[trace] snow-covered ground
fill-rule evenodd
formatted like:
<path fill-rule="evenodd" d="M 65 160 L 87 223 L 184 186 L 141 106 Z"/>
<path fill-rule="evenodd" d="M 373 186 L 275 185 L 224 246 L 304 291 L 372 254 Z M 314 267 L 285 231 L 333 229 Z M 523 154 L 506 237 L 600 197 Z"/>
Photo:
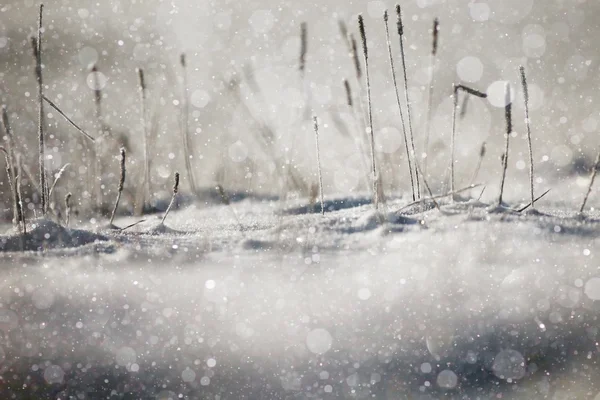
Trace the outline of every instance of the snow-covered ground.
<path fill-rule="evenodd" d="M 442 206 L 442 210 L 413 208 L 400 215 L 397 211 L 408 202 L 404 199 L 390 200 L 384 208 L 385 223 L 378 225 L 376 214 L 364 198 L 328 200 L 329 211 L 323 216 L 300 203 L 262 202 L 248 199 L 228 206 L 192 205 L 171 214 L 162 229 L 156 216 L 121 233 L 101 231 L 96 242 L 38 253 L 3 253 L 0 280 L 0 394 L 2 398 L 283 399 L 343 399 L 508 398 L 593 399 L 600 393 L 597 343 L 600 291 L 599 246 L 600 221 L 551 210 L 551 201 L 540 201 L 540 211 L 553 215 L 490 213 L 480 204 Z M 120 227 L 136 221 L 127 218 L 116 221 Z"/>

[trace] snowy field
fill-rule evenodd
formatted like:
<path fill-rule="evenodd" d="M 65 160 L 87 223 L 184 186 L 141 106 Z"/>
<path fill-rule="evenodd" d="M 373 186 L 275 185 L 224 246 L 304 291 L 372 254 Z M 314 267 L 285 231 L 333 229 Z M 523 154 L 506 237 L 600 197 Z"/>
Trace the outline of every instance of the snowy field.
<path fill-rule="evenodd" d="M 314 399 L 428 399 L 432 398 L 483 399 L 593 399 L 600 392 L 597 360 L 600 275 L 597 261 L 600 221 L 539 207 L 548 215 L 488 212 L 480 202 L 441 205 L 441 211 L 428 204 L 426 212 L 414 207 L 398 213 L 407 200 L 389 200 L 384 224 L 378 225 L 371 204 L 354 207 L 361 198 L 328 200 L 331 210 L 323 216 L 297 204 L 247 200 L 227 206 L 191 206 L 173 213 L 162 228 L 157 216 L 122 233 L 99 230 L 96 242 L 69 249 L 48 249 L 43 253 L 4 253 L 1 292 L 1 394 L 3 398 Z M 121 227 L 135 220 L 117 220 Z"/>
<path fill-rule="evenodd" d="M 401 14 L 393 1 L 304 0 L 300 1 L 125 0 L 48 2 L 43 8 L 33 0 L 5 0 L 0 6 L 0 146 L 6 157 L 0 159 L 0 399 L 302 400 L 497 399 L 600 400 L 600 188 L 590 185 L 599 143 L 599 0 L 402 0 Z M 26 234 L 20 235 L 10 220 L 27 219 Z M 175 208 L 161 223 L 175 185 Z M 118 191 L 120 202 L 114 208 L 114 225 L 107 223 Z M 527 209 L 530 191 L 543 198 Z M 378 213 L 370 190 L 383 196 Z M 589 186 L 591 194 L 583 213 L 578 212 Z M 455 183 L 457 189 L 480 182 L 449 199 Z M 425 187 L 425 177 L 433 193 L 440 196 L 433 202 Z M 421 176 L 421 188 L 411 185 Z"/>

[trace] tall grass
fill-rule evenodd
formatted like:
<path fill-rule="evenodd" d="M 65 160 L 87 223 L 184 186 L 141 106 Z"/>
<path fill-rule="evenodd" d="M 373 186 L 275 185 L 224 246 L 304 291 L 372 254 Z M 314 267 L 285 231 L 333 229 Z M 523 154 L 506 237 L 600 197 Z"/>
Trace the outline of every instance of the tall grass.
<path fill-rule="evenodd" d="M 527 136 L 529 155 L 529 171 L 530 185 L 531 205 L 532 209 L 535 209 L 534 184 L 534 165 L 532 145 L 531 131 L 529 111 L 529 94 L 527 80 L 524 65 L 519 68 L 524 97 L 525 115 L 525 120 L 527 131 Z"/>
<path fill-rule="evenodd" d="M 370 79 L 368 59 L 368 46 L 363 16 L 359 14 L 358 21 L 359 29 L 362 41 L 365 66 L 366 83 L 367 91 L 368 114 L 369 126 L 367 130 L 370 138 L 372 179 L 373 179 L 373 201 L 376 211 L 379 207 L 379 191 L 378 187 L 379 181 L 377 174 L 375 155 L 375 148 L 374 135 L 373 122 Z"/>
<path fill-rule="evenodd" d="M 397 24 L 397 31 L 399 36 L 400 50 L 404 82 L 405 101 L 407 109 L 408 123 L 411 145 L 411 155 L 416 164 L 417 161 L 416 156 L 415 145 L 412 122 L 411 102 L 409 96 L 407 72 L 405 51 L 404 48 L 404 29 L 402 17 L 402 11 L 400 5 L 396 4 Z M 419 199 L 421 194 L 419 174 L 419 170 L 415 169 L 416 194 Z"/>
<path fill-rule="evenodd" d="M 430 72 L 428 94 L 427 109 L 424 147 L 424 151 L 426 155 L 423 168 L 427 174 L 427 167 L 428 161 L 427 157 L 429 153 L 429 146 L 432 114 L 433 110 L 433 99 L 435 80 L 435 71 L 437 64 L 437 57 L 439 38 L 439 22 L 438 18 L 435 18 L 433 23 L 432 38 L 432 49 L 430 55 Z"/>
<path fill-rule="evenodd" d="M 18 225 L 21 219 L 20 216 L 20 211 L 18 206 L 17 179 L 16 175 L 17 175 L 15 160 L 14 139 L 6 105 L 2 105 L 2 122 L 6 136 L 5 137 L 7 152 L 9 173 L 8 177 L 10 180 L 13 214 L 13 225 Z"/>
<path fill-rule="evenodd" d="M 150 189 L 150 169 L 149 138 L 147 121 L 146 110 L 147 109 L 146 102 L 146 82 L 143 68 L 137 68 L 138 77 L 140 104 L 140 122 L 142 126 L 144 154 L 144 170 L 143 193 L 140 205 L 142 211 L 145 206 L 146 201 L 150 199 L 151 190 Z"/>
<path fill-rule="evenodd" d="M 182 69 L 182 100 L 181 102 L 182 106 L 181 125 L 182 147 L 185 163 L 186 172 L 188 177 L 188 181 L 192 194 L 197 194 L 197 189 L 195 181 L 195 178 L 191 163 L 193 156 L 190 145 L 189 130 L 189 92 L 186 56 L 183 52 L 180 56 L 180 65 Z"/>
<path fill-rule="evenodd" d="M 126 176 L 126 152 L 125 148 L 120 148 L 120 176 L 118 188 L 117 192 L 117 196 L 113 210 L 111 216 L 109 224 L 112 226 L 113 224 L 118 207 L 124 187 L 125 180 Z"/>
<path fill-rule="evenodd" d="M 388 13 L 386 9 L 384 13 L 384 19 L 386 35 L 386 39 L 390 64 L 391 73 L 399 112 L 400 116 L 407 157 L 408 168 L 410 177 L 413 201 L 416 200 L 415 184 L 413 174 L 413 169 L 411 159 L 411 153 L 409 147 L 406 125 L 402 109 L 399 91 L 396 76 L 394 61 L 391 44 L 388 21 Z"/>
<path fill-rule="evenodd" d="M 39 181 L 41 200 L 42 215 L 45 216 L 48 210 L 47 187 L 45 164 L 44 121 L 44 112 L 43 101 L 44 91 L 43 87 L 42 58 L 42 54 L 43 48 L 42 44 L 43 28 L 43 11 L 44 5 L 40 3 L 39 10 L 39 16 L 38 23 L 37 38 L 32 40 L 32 44 L 36 65 L 35 72 L 38 89 L 37 93 L 38 111 L 38 132 L 39 154 L 38 160 L 39 164 Z"/>
<path fill-rule="evenodd" d="M 325 214 L 324 201 L 324 195 L 323 184 L 322 173 L 320 153 L 319 138 L 319 125 L 317 116 L 313 117 L 315 137 L 316 149 L 317 165 L 318 173 L 319 187 L 321 207 L 321 212 L 323 216 Z"/>
<path fill-rule="evenodd" d="M 512 133 L 512 105 L 510 87 L 510 85 L 507 81 L 505 89 L 505 121 L 506 125 L 505 142 L 505 149 L 502 158 L 503 165 L 502 174 L 498 204 L 501 207 L 503 203 L 503 195 L 507 170 L 508 166 L 509 146 L 510 136 Z"/>
<path fill-rule="evenodd" d="M 161 225 L 164 225 L 164 223 L 168 215 L 174 204 L 176 197 L 178 193 L 179 183 L 180 176 L 178 172 L 175 172 L 174 179 L 174 183 L 172 196 L 169 204 L 161 221 Z"/>

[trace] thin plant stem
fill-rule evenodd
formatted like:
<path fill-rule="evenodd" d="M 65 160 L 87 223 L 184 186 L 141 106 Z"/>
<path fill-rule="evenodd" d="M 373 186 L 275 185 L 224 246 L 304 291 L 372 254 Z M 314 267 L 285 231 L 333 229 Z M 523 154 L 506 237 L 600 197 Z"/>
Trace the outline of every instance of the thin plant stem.
<path fill-rule="evenodd" d="M 437 63 L 437 55 L 439 36 L 439 22 L 438 18 L 435 18 L 433 24 L 432 41 L 432 50 L 430 54 L 430 76 L 428 92 L 428 97 L 426 122 L 424 146 L 425 158 L 423 168 L 425 173 L 427 173 L 427 168 L 428 162 L 427 158 L 429 151 L 429 147 L 431 124 L 433 109 L 433 99 L 435 79 L 435 70 Z"/>
<path fill-rule="evenodd" d="M 18 225 L 20 221 L 20 211 L 18 205 L 18 199 L 16 175 L 17 173 L 15 164 L 14 141 L 13 134 L 8 114 L 7 108 L 4 104 L 2 107 L 2 121 L 6 135 L 7 152 L 10 171 L 9 177 L 11 181 L 11 189 L 13 208 L 13 224 Z"/>
<path fill-rule="evenodd" d="M 403 135 L 406 149 L 408 166 L 411 183 L 413 201 L 416 201 L 415 185 L 409 145 L 404 116 L 402 109 L 399 90 L 398 87 L 394 62 L 390 37 L 388 21 L 388 13 L 386 9 L 384 13 L 384 18 L 388 51 L 390 63 L 390 67 L 396 96 L 397 103 L 401 120 Z"/>
<path fill-rule="evenodd" d="M 535 210 L 534 185 L 534 167 L 531 132 L 529 110 L 529 96 L 528 87 L 525 70 L 524 66 L 520 66 L 520 74 L 524 97 L 525 115 L 525 120 L 527 131 L 527 135 L 529 155 L 530 166 L 529 170 L 530 180 L 531 208 Z"/>
<path fill-rule="evenodd" d="M 373 124 L 370 78 L 368 62 L 368 50 L 367 41 L 363 17 L 359 14 L 358 18 L 359 28 L 363 46 L 363 52 L 365 64 L 365 70 L 367 91 L 368 111 L 369 126 L 367 130 L 370 136 L 372 178 L 373 180 L 373 200 L 376 211 L 379 207 L 378 191 L 378 181 L 375 156 L 375 148 Z"/>
<path fill-rule="evenodd" d="M 38 88 L 38 121 L 39 165 L 39 179 L 41 191 L 41 203 L 43 216 L 46 215 L 48 206 L 46 174 L 44 162 L 45 162 L 44 126 L 43 90 L 42 56 L 43 12 L 44 5 L 40 4 L 39 9 L 39 13 L 37 39 L 33 41 L 34 47 L 34 53 L 36 61 L 36 68 L 35 70 Z"/>
<path fill-rule="evenodd" d="M 320 197 L 321 207 L 321 212 L 323 216 L 325 214 L 324 201 L 324 195 L 323 184 L 321 164 L 320 156 L 319 135 L 319 127 L 317 115 L 313 117 L 315 134 L 316 150 L 317 164 L 319 184 Z"/>
<path fill-rule="evenodd" d="M 472 184 L 474 183 L 480 171 L 483 160 L 486 154 L 486 144 L 487 143 L 483 142 L 480 149 L 478 161 L 470 182 Z"/>
<path fill-rule="evenodd" d="M 81 128 L 66 115 L 56 104 L 47 98 L 48 97 L 43 96 L 43 100 L 45 101 L 54 109 L 68 122 L 80 133 L 86 137 L 86 138 L 92 142 L 95 142 L 95 139 Z"/>
<path fill-rule="evenodd" d="M 502 206 L 503 199 L 503 195 L 505 182 L 508 165 L 509 147 L 510 136 L 512 132 L 512 106 L 510 90 L 510 85 L 507 81 L 505 91 L 505 119 L 506 123 L 505 144 L 505 150 L 503 156 L 503 169 L 501 181 L 500 192 L 498 203 L 499 206 Z"/>
<path fill-rule="evenodd" d="M 407 73 L 405 52 L 404 49 L 404 31 L 401 8 L 399 4 L 396 5 L 397 21 L 397 28 L 399 37 L 402 66 L 404 82 L 405 100 L 407 109 L 408 123 L 411 145 L 411 155 L 416 164 L 416 155 L 412 122 L 411 102 L 409 96 Z M 415 177 L 417 198 L 420 198 L 421 192 L 420 186 L 419 171 L 415 168 Z"/>
<path fill-rule="evenodd" d="M 581 213 L 583 213 L 594 183 L 598 170 L 600 167 L 600 152 L 599 152 L 595 161 L 594 166 L 592 171 L 589 185 L 585 196 L 582 204 L 579 211 Z"/>
<path fill-rule="evenodd" d="M 138 68 L 140 107 L 140 122 L 142 126 L 144 150 L 144 182 L 142 206 L 142 211 L 146 201 L 150 198 L 150 167 L 149 144 L 148 127 L 146 117 L 146 85 L 143 68 Z"/>
<path fill-rule="evenodd" d="M 126 174 L 126 152 L 125 148 L 120 148 L 120 178 L 118 187 L 117 196 L 113 210 L 111 216 L 109 225 L 112 225 L 114 221 L 120 200 L 124 187 L 125 180 Z"/>
<path fill-rule="evenodd" d="M 182 75 L 183 79 L 182 86 L 182 116 L 181 129 L 183 149 L 185 161 L 185 166 L 191 191 L 195 195 L 197 194 L 197 190 L 195 182 L 195 179 L 191 163 L 193 156 L 191 151 L 189 133 L 189 95 L 188 78 L 186 58 L 186 54 L 181 54 L 180 59 L 180 64 L 182 68 Z"/>

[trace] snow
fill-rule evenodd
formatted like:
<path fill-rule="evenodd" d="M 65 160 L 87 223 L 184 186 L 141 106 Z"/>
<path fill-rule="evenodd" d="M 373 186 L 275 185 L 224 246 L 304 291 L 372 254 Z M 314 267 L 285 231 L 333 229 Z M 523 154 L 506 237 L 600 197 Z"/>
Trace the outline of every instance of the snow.
<path fill-rule="evenodd" d="M 390 397 L 408 393 L 486 393 L 486 398 L 545 385 L 564 385 L 563 375 L 571 377 L 573 390 L 584 377 L 595 377 L 598 305 L 600 273 L 593 260 L 600 249 L 595 238 L 600 227 L 594 218 L 574 218 L 543 207 L 539 213 L 489 213 L 484 205 L 442 202 L 442 212 L 432 208 L 406 216 L 396 212 L 408 201 L 392 198 L 382 210 L 384 222 L 380 225 L 370 203 L 349 208 L 350 198 L 328 198 L 332 209 L 324 215 L 298 212 L 309 208 L 298 203 L 282 209 L 277 203 L 246 199 L 228 206 L 191 206 L 174 212 L 167 218 L 165 232 L 155 230 L 160 220 L 151 218 L 128 231 L 106 231 L 103 250 L 91 252 L 78 242 L 70 249 L 44 248 L 44 258 L 31 253 L 5 253 L 2 292 L 3 371 L 19 369 L 48 383 L 38 390 L 48 390 L 62 382 L 72 382 L 64 393 L 74 393 L 82 385 L 93 385 L 96 394 L 127 391 L 141 395 L 161 396 L 165 390 L 193 397 L 201 392 L 217 394 L 226 386 L 232 393 L 277 396 L 287 393 L 336 393 L 344 397 L 352 392 Z M 134 383 L 159 378 L 167 387 L 145 388 Z M 584 367 L 580 380 L 569 373 L 574 363 Z M 251 377 L 260 381 L 250 389 L 240 383 Z M 133 218 L 117 219 L 117 226 L 127 226 Z M 10 386 L 19 380 L 2 374 Z M 39 229 L 55 227 L 44 220 Z"/>

